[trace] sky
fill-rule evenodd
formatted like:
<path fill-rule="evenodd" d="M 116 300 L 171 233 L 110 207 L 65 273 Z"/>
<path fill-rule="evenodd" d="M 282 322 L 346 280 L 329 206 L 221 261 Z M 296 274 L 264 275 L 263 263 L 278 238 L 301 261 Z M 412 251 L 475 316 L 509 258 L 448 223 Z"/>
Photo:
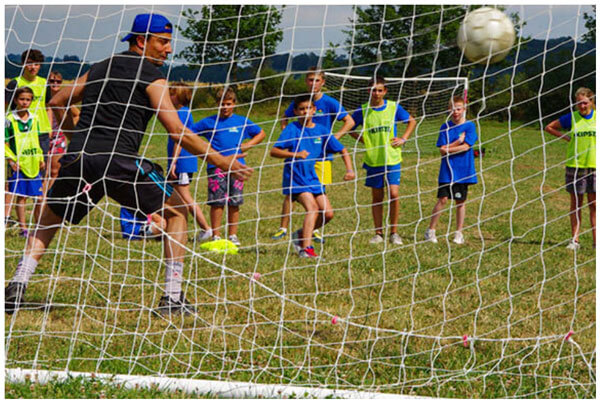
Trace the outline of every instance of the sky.
<path fill-rule="evenodd" d="M 164 14 L 175 24 L 183 24 L 182 11 L 189 7 L 197 9 L 200 6 L 166 5 L 125 5 L 7 5 L 5 9 L 5 52 L 19 54 L 33 42 L 47 56 L 62 57 L 66 54 L 79 56 L 83 60 L 94 62 L 126 49 L 126 45 L 119 39 L 128 32 L 134 17 L 137 13 L 156 12 Z M 353 15 L 353 7 L 340 5 L 289 5 L 284 8 L 281 26 L 284 36 L 277 49 L 278 53 L 302 53 L 311 51 L 320 54 L 331 43 L 342 44 L 346 37 L 342 30 L 349 28 L 349 21 Z M 507 13 L 518 13 L 526 23 L 524 33 L 536 39 L 563 37 L 579 37 L 585 33 L 583 14 L 591 11 L 591 5 L 541 5 L 523 6 L 511 5 L 506 8 Z M 183 49 L 188 43 L 176 31 L 173 36 L 174 54 Z M 449 5 L 445 7 L 461 7 L 457 5 Z"/>

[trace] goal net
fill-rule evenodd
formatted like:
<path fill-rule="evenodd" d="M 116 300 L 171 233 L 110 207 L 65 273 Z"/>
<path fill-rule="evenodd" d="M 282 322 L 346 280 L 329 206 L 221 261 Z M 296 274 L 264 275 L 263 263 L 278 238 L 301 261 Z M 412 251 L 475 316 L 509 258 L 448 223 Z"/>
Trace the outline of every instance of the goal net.
<path fill-rule="evenodd" d="M 592 398 L 596 396 L 596 256 L 589 212 L 594 207 L 587 195 L 580 202 L 579 249 L 571 250 L 570 197 L 565 184 L 566 142 L 543 131 L 548 124 L 576 109 L 574 94 L 579 87 L 596 88 L 595 8 L 591 6 L 509 6 L 503 11 L 512 16 L 518 38 L 506 59 L 497 64 L 473 64 L 456 47 L 456 32 L 469 6 L 338 6 L 197 6 L 11 5 L 5 7 L 5 81 L 24 73 L 20 53 L 38 48 L 45 56 L 39 75 L 60 71 L 65 87 L 96 63 L 128 48 L 123 41 L 137 13 L 160 13 L 173 24 L 172 55 L 161 69 L 172 87 L 183 80 L 194 90 L 190 107 L 195 122 L 218 113 L 217 91 L 227 86 L 237 89 L 236 114 L 253 121 L 267 134 L 264 140 L 247 152 L 246 163 L 255 170 L 244 186 L 236 234 L 241 244 L 236 254 L 222 254 L 206 249 L 198 222 L 188 213 L 184 252 L 183 291 L 196 313 L 159 316 L 154 314 L 165 291 L 165 245 L 160 238 L 135 240 L 122 236 L 119 203 L 105 196 L 78 225 L 62 224 L 30 279 L 22 308 L 4 318 L 5 374 L 10 381 L 62 379 L 69 375 L 106 377 L 129 386 L 150 385 L 207 393 L 213 396 L 380 397 L 394 395 L 452 398 Z M 398 102 L 415 120 L 417 126 L 402 150 L 398 228 L 403 245 L 391 243 L 390 202 L 384 191 L 382 243 L 372 244 L 375 228 L 372 215 L 374 191 L 365 186 L 364 145 L 346 134 L 340 141 L 348 151 L 357 178 L 344 182 L 345 167 L 338 153 L 332 158 L 332 184 L 326 187 L 334 218 L 320 230 L 324 243 L 313 242 L 318 258 L 299 258 L 291 234 L 303 226 L 306 210 L 294 202 L 286 236 L 274 237 L 282 225 L 282 160 L 270 155 L 280 135 L 284 112 L 296 95 L 309 92 L 304 78 L 314 65 L 326 72 L 323 90 L 352 114 L 369 100 L 368 80 L 376 74 L 387 77 L 388 100 Z M 477 184 L 468 187 L 463 230 L 464 244 L 453 243 L 457 226 L 456 202 L 450 200 L 442 207 L 435 244 L 424 240 L 437 201 L 438 175 L 442 158 L 437 142 L 442 124 L 449 122 L 448 103 L 453 95 L 468 99 L 467 119 L 474 123 L 479 140 L 473 145 Z M 146 129 L 139 155 L 167 168 L 167 132 L 155 118 Z M 4 226 L 5 286 L 9 284 L 26 247 L 18 228 Z M 188 190 L 210 224 L 207 160 L 200 158 Z M 223 239 L 233 233 L 226 221 L 236 219 L 235 209 L 224 208 L 220 229 Z M 25 228 L 34 233 L 37 223 L 27 200 Z M 335 133 L 344 125 L 340 119 L 331 129 Z M 408 127 L 399 122 L 398 135 Z M 175 236 L 163 230 L 162 239 Z"/>

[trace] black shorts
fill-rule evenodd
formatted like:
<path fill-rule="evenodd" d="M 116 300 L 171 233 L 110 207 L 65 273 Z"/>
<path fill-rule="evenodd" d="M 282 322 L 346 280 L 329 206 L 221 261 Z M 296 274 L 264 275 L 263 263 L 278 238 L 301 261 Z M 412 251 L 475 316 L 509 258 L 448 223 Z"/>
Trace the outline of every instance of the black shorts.
<path fill-rule="evenodd" d="M 296 202 L 301 194 L 304 193 L 311 193 L 309 192 L 303 192 L 301 193 L 293 193 L 291 194 L 292 202 Z M 313 196 L 316 198 L 327 193 L 323 192 L 321 193 L 313 193 Z"/>
<path fill-rule="evenodd" d="M 138 210 L 147 215 L 160 210 L 173 191 L 171 185 L 167 184 L 160 166 L 142 158 L 110 155 L 85 155 L 78 153 L 65 155 L 60 161 L 61 165 L 57 178 L 49 192 L 47 204 L 54 213 L 73 224 L 78 224 L 95 206 L 106 194 L 123 206 Z M 84 192 L 86 185 L 90 185 L 88 191 Z"/>
<path fill-rule="evenodd" d="M 469 184 L 459 183 L 452 183 L 454 184 L 446 183 L 440 183 L 438 189 L 437 198 L 449 197 L 447 198 L 458 201 L 464 201 L 467 199 L 468 189 Z"/>

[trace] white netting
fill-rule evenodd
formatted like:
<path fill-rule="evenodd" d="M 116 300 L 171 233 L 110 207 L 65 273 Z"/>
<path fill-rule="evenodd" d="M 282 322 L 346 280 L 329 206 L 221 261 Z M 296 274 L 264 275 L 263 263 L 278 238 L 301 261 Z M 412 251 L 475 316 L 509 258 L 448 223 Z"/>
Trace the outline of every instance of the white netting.
<path fill-rule="evenodd" d="M 590 6 L 548 7 L 509 7 L 517 16 L 517 43 L 501 65 L 474 65 L 464 59 L 455 44 L 455 32 L 466 11 L 464 6 L 313 6 L 234 6 L 192 7 L 200 39 L 191 39 L 181 32 L 191 25 L 185 6 L 7 6 L 5 10 L 5 69 L 8 79 L 21 73 L 17 53 L 36 47 L 48 57 L 40 75 L 58 69 L 69 83 L 91 65 L 127 48 L 120 41 L 137 13 L 159 12 L 174 24 L 174 55 L 191 46 L 186 58 L 176 57 L 163 69 L 169 81 L 187 81 L 194 89 L 193 113 L 195 121 L 216 113 L 214 95 L 224 82 L 237 85 L 239 114 L 250 118 L 266 132 L 266 140 L 248 152 L 247 162 L 255 171 L 245 186 L 238 233 L 242 245 L 238 255 L 219 255 L 204 251 L 196 238 L 201 228 L 188 216 L 183 290 L 198 312 L 194 316 L 166 320 L 153 315 L 164 288 L 163 243 L 149 240 L 127 241 L 121 235 L 118 204 L 105 197 L 79 225 L 62 226 L 28 285 L 26 299 L 30 304 L 5 319 L 5 367 L 210 380 L 444 397 L 594 397 L 595 373 L 595 255 L 585 199 L 581 229 L 581 249 L 574 252 L 565 248 L 570 240 L 569 197 L 564 184 L 565 142 L 543 133 L 544 125 L 573 109 L 573 94 L 580 85 L 595 89 L 595 36 L 591 41 L 581 16 L 592 13 Z M 299 259 L 289 238 L 270 239 L 280 226 L 283 161 L 268 155 L 279 135 L 282 115 L 295 95 L 306 91 L 303 76 L 313 64 L 327 70 L 325 91 L 352 111 L 368 100 L 365 81 L 376 72 L 390 78 L 388 99 L 400 102 L 415 118 L 418 124 L 403 153 L 399 231 L 405 245 L 368 244 L 373 232 L 371 191 L 364 186 L 363 147 L 347 135 L 341 140 L 351 154 L 358 178 L 343 182 L 345 169 L 339 157 L 333 160 L 333 184 L 326 188 L 336 217 L 324 228 L 325 244 L 316 244 L 318 260 Z M 480 139 L 474 148 L 484 156 L 475 160 L 479 183 L 469 189 L 465 227 L 466 245 L 452 244 L 456 206 L 448 204 L 437 227 L 438 245 L 423 242 L 436 198 L 440 153 L 435 145 L 440 125 L 448 119 L 446 108 L 451 95 L 464 96 L 468 86 L 469 119 L 475 122 Z M 166 167 L 167 133 L 156 119 L 149 124 L 139 154 Z M 8 285 L 25 246 L 12 228 L 5 233 L 5 280 Z M 190 189 L 208 220 L 206 161 L 200 159 Z M 295 205 L 289 232 L 301 227 L 305 211 Z M 221 13 L 225 7 L 236 7 L 231 14 Z"/>

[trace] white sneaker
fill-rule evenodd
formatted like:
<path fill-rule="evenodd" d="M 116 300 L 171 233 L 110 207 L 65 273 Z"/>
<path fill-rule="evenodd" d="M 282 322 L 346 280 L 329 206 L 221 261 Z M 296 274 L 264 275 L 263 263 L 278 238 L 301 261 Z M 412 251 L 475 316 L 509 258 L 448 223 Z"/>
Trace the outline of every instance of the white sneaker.
<path fill-rule="evenodd" d="M 460 245 L 465 243 L 463 234 L 462 233 L 462 232 L 457 231 L 455 234 L 453 241 L 455 244 L 459 244 Z"/>
<path fill-rule="evenodd" d="M 237 246 L 241 246 L 241 244 L 236 234 L 232 234 L 234 235 L 230 235 L 228 239 L 235 245 Z"/>
<path fill-rule="evenodd" d="M 436 237 L 435 230 L 429 229 L 428 227 L 425 232 L 425 237 L 424 235 L 425 241 L 427 241 L 436 244 L 438 243 L 438 241 Z"/>
<path fill-rule="evenodd" d="M 212 241 L 215 241 L 223 239 L 221 237 L 217 235 L 213 235 L 212 237 Z"/>
<path fill-rule="evenodd" d="M 380 234 L 376 234 L 370 239 L 369 243 L 372 244 L 378 244 L 384 242 L 384 239 L 382 235 Z"/>
<path fill-rule="evenodd" d="M 403 243 L 400 236 L 396 233 L 392 233 L 390 236 L 390 242 L 395 245 L 403 245 Z"/>
<path fill-rule="evenodd" d="M 579 242 L 572 239 L 566 247 L 566 249 L 571 250 L 577 250 L 580 248 L 580 244 Z"/>
<path fill-rule="evenodd" d="M 197 241 L 202 242 L 209 241 L 212 236 L 212 229 L 208 228 L 210 229 L 204 230 L 200 230 L 196 238 Z"/>
<path fill-rule="evenodd" d="M 292 238 L 292 242 L 296 252 L 299 253 L 303 250 L 302 246 L 302 242 L 300 238 L 302 229 L 293 232 L 291 238 Z"/>

